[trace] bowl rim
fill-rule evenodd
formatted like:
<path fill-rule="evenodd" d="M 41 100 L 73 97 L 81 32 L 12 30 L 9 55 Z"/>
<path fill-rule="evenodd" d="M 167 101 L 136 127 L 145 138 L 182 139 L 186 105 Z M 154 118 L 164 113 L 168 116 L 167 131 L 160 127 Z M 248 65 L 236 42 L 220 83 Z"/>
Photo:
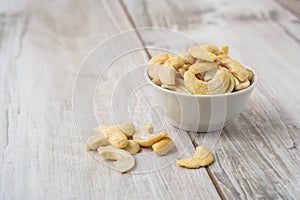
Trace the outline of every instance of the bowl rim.
<path fill-rule="evenodd" d="M 147 66 L 144 71 L 144 75 L 147 82 L 150 82 L 151 85 L 159 90 L 163 91 L 164 92 L 176 95 L 188 97 L 194 97 L 205 98 L 220 97 L 235 96 L 240 95 L 245 93 L 250 92 L 254 89 L 257 83 L 257 77 L 256 73 L 252 68 L 248 67 L 246 68 L 251 69 L 254 75 L 252 79 L 251 84 L 248 88 L 238 91 L 232 93 L 218 94 L 210 94 L 206 95 L 200 94 L 188 94 L 180 92 L 169 90 L 163 88 L 159 86 L 152 82 L 148 74 L 147 69 L 148 71 L 148 66 Z"/>

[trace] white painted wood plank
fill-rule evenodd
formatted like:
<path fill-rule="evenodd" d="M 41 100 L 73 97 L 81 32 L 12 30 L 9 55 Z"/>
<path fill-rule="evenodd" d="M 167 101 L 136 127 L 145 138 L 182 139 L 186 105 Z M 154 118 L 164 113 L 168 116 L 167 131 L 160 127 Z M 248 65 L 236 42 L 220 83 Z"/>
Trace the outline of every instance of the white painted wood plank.
<path fill-rule="evenodd" d="M 76 132 L 71 105 L 73 85 L 81 62 L 93 46 L 121 30 L 126 30 L 132 28 L 118 2 L 104 1 L 57 1 L 40 3 L 16 14 L 9 12 L 0 16 L 1 23 L 0 70 L 0 146 L 1 150 L 0 171 L 0 199 L 100 199 L 172 199 L 177 198 L 192 199 L 218 199 L 219 197 L 205 169 L 195 171 L 180 169 L 173 161 L 163 157 L 160 161 L 172 162 L 169 166 L 151 173 L 137 174 L 130 173 L 123 175 L 109 168 L 104 166 L 85 151 L 85 146 Z M 125 71 L 136 64 L 148 62 L 145 52 L 139 52 L 120 60 L 118 64 L 126 66 Z M 195 150 L 187 134 L 176 141 L 177 152 L 185 150 L 186 156 L 191 154 Z M 137 159 L 137 170 L 143 171 L 143 167 L 158 167 L 158 164 L 142 157 Z M 104 84 L 110 85 L 118 80 L 120 74 L 108 76 Z M 99 117 L 102 123 L 109 123 L 110 112 L 104 112 Z M 139 44 L 138 38 L 134 37 L 127 43 L 129 49 Z M 99 91 L 99 104 L 109 104 L 107 98 Z M 171 127 L 166 127 L 172 136 L 176 137 L 175 129 Z M 98 78 L 93 74 L 86 74 L 92 82 Z M 135 97 L 141 104 L 142 93 Z M 146 152 L 142 152 L 149 158 L 154 157 Z M 84 95 L 85 89 L 78 88 Z M 171 154 L 173 160 L 176 151 Z"/>
<path fill-rule="evenodd" d="M 125 4 L 137 27 L 151 26 L 172 28 L 186 34 L 199 43 L 213 43 L 220 46 L 226 44 L 231 47 L 230 54 L 242 63 L 254 69 L 258 75 L 259 83 L 243 113 L 229 123 L 222 133 L 218 143 L 214 148 L 216 162 L 207 169 L 217 187 L 226 198 L 231 199 L 241 198 L 245 199 L 270 198 L 297 199 L 300 195 L 299 169 L 300 159 L 298 147 L 300 143 L 299 136 L 300 107 L 299 106 L 300 96 L 298 92 L 300 83 L 299 76 L 300 75 L 298 53 L 300 49 L 299 38 L 300 28 L 298 19 L 272 1 L 253 1 L 249 2 L 241 1 L 237 2 L 227 1 L 186 1 L 182 2 L 164 1 L 142 1 L 139 5 L 131 0 L 124 0 Z M 190 133 L 196 144 L 213 143 L 215 139 L 214 135 L 209 135 Z M 146 35 L 140 34 L 147 45 L 159 44 L 160 41 Z"/>

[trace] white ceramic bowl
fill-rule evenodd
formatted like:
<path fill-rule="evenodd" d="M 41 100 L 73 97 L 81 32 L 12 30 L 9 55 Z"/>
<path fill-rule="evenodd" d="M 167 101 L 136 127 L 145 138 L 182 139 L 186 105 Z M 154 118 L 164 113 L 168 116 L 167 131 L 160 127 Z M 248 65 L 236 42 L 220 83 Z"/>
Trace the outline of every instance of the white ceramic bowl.
<path fill-rule="evenodd" d="M 243 90 L 232 93 L 212 95 L 196 95 L 177 92 L 164 89 L 158 86 L 151 81 L 147 73 L 147 68 L 144 74 L 147 82 L 151 85 L 151 93 L 155 105 L 161 107 L 164 113 L 162 113 L 171 124 L 181 129 L 196 132 L 210 132 L 222 129 L 225 125 L 227 121 L 238 115 L 243 109 L 256 85 L 257 79 L 254 70 L 254 77 L 250 86 Z"/>

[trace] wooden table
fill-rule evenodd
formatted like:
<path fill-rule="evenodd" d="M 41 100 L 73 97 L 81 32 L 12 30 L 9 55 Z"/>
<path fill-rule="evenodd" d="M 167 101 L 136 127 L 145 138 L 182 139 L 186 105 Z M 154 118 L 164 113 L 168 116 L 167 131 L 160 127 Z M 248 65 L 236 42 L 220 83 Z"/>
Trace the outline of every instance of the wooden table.
<path fill-rule="evenodd" d="M 176 1 L 142 0 L 98 1 L 94 0 L 82 1 L 22 1 L 1 3 L 0 28 L 0 199 L 300 199 L 300 92 L 300 38 L 299 1 L 231 1 L 227 0 L 211 1 L 200 0 Z M 73 111 L 72 100 L 75 92 L 85 97 L 92 88 L 87 87 L 97 82 L 99 74 L 90 74 L 79 73 L 82 61 L 96 45 L 121 32 L 143 27 L 160 27 L 175 30 L 189 37 L 198 43 L 212 43 L 218 45 L 230 45 L 231 55 L 242 63 L 253 68 L 258 76 L 259 82 L 244 111 L 234 119 L 230 121 L 219 135 L 179 131 L 167 123 L 164 127 L 174 139 L 177 150 L 168 156 L 161 158 L 146 150 L 136 156 L 137 167 L 132 172 L 123 175 L 108 167 L 91 154 L 87 153 L 83 141 L 85 136 L 78 134 L 78 123 L 86 124 L 87 130 L 91 130 L 96 123 L 88 120 L 90 115 L 81 115 L 81 111 Z M 117 60 L 111 65 L 124 69 L 115 74 L 108 70 L 100 80 L 101 84 L 95 91 L 95 106 L 98 123 L 108 124 L 113 122 L 109 98 L 113 93 L 113 86 L 120 81 L 124 72 L 128 72 L 136 66 L 145 64 L 155 50 L 141 48 Z M 162 46 L 172 49 L 180 42 L 165 37 L 142 33 L 142 28 L 132 31 L 129 38 L 115 44 L 115 48 L 125 47 L 129 50 L 139 47 Z M 189 157 L 195 150 L 195 145 L 212 144 L 215 161 L 210 167 L 193 170 L 183 169 L 175 164 L 176 156 Z M 141 125 L 146 118 L 145 112 L 149 114 L 149 98 L 146 89 L 139 92 L 130 104 L 129 109 L 136 125 Z M 81 87 L 75 84 L 78 76 L 85 77 L 88 85 Z M 111 47 L 99 57 L 99 62 L 113 53 Z M 104 64 L 99 63 L 99 69 L 103 68 Z M 165 162 L 166 166 L 159 166 Z"/>

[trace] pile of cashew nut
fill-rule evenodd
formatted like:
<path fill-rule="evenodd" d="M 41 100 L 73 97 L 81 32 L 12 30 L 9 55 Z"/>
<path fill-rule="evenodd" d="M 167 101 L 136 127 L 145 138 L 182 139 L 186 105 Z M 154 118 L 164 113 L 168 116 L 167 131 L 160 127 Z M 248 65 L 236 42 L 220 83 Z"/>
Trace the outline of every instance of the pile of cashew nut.
<path fill-rule="evenodd" d="M 122 173 L 125 173 L 129 171 L 134 167 L 135 163 L 134 157 L 132 155 L 136 154 L 140 151 L 141 147 L 152 147 L 153 151 L 158 155 L 161 156 L 165 155 L 169 152 L 174 148 L 174 143 L 170 137 L 168 137 L 168 133 L 164 131 L 153 134 L 154 129 L 152 125 L 148 123 L 143 125 L 136 131 L 133 124 L 129 122 L 124 123 L 112 126 L 98 126 L 93 129 L 93 133 L 86 141 L 86 148 L 88 151 L 93 150 L 97 150 L 104 160 L 116 160 L 113 164 L 115 169 Z"/>
<path fill-rule="evenodd" d="M 101 157 L 106 160 L 116 160 L 113 164 L 115 169 L 122 173 L 125 173 L 131 170 L 135 165 L 135 160 L 133 155 L 138 153 L 141 149 L 141 147 L 152 147 L 153 151 L 159 156 L 163 156 L 169 153 L 174 147 L 174 143 L 170 137 L 168 137 L 168 133 L 164 131 L 153 134 L 154 129 L 152 125 L 148 123 L 144 124 L 136 131 L 133 124 L 129 122 L 124 123 L 112 126 L 98 126 L 93 129 L 93 134 L 89 136 L 86 142 L 86 148 L 88 151 L 97 150 Z M 198 146 L 195 153 L 191 158 L 176 161 L 179 166 L 192 169 L 206 166 L 212 163 L 214 159 L 213 156 L 208 147 L 202 146 Z"/>
<path fill-rule="evenodd" d="M 204 95 L 229 93 L 245 89 L 250 86 L 254 75 L 252 71 L 231 58 L 228 55 L 229 50 L 228 46 L 223 46 L 219 49 L 215 45 L 208 44 L 190 47 L 187 52 L 185 52 L 178 56 L 165 53 L 158 54 L 150 59 L 148 69 L 148 74 L 152 81 L 163 88 L 174 91 L 192 94 L 200 94 Z"/>

